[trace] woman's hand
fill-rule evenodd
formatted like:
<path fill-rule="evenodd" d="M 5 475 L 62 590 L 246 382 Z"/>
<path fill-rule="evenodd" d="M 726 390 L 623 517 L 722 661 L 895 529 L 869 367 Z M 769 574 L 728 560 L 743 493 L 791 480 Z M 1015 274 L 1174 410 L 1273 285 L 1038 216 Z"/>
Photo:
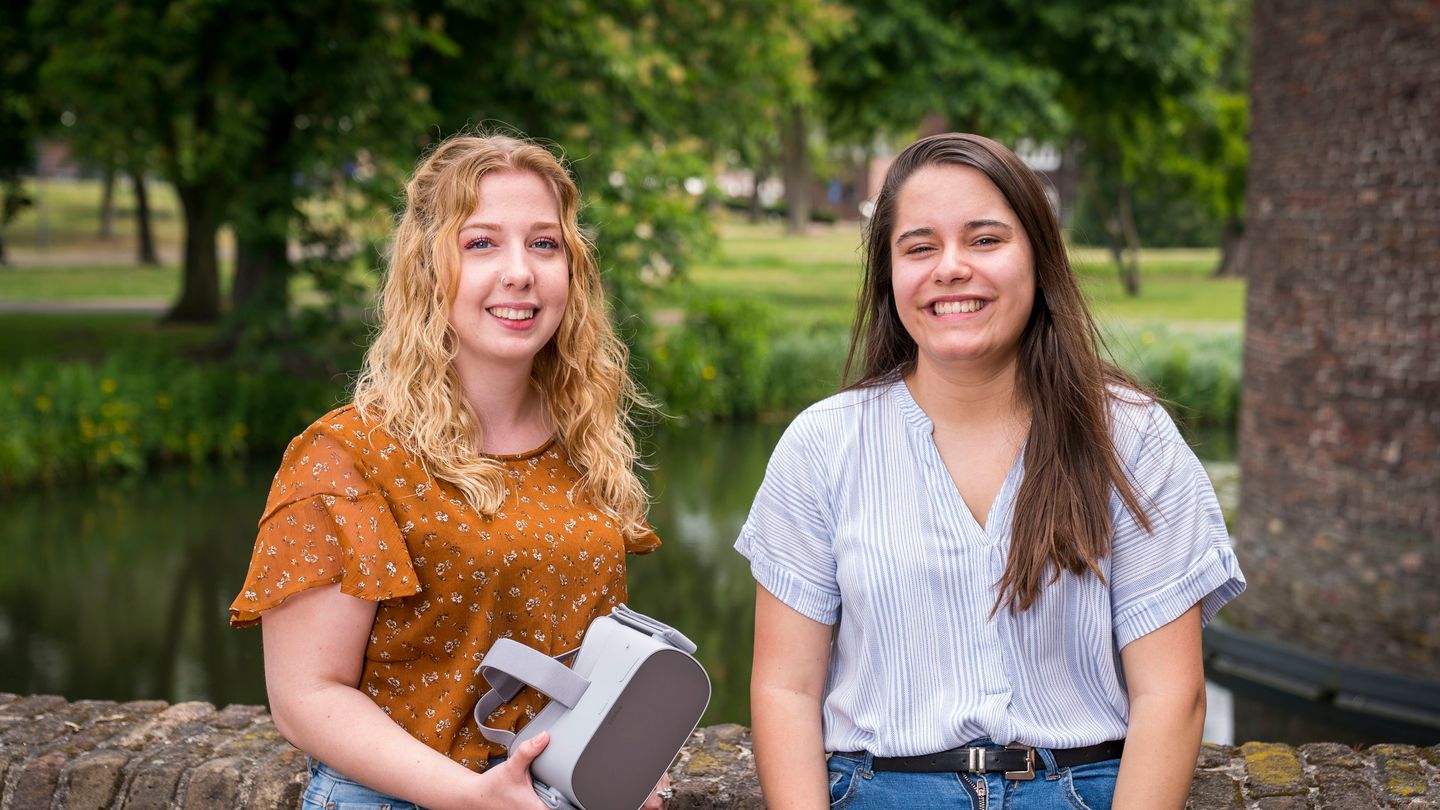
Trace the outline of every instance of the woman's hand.
<path fill-rule="evenodd" d="M 523 808 L 527 810 L 547 810 L 545 805 L 536 794 L 530 772 L 530 765 L 548 743 L 548 732 L 542 732 L 512 749 L 508 758 L 501 764 L 485 772 L 481 777 L 486 784 L 485 798 L 486 806 Z"/>
<path fill-rule="evenodd" d="M 670 781 L 668 770 L 661 778 L 661 779 L 640 809 L 641 810 L 663 810 L 665 799 L 669 797 Z"/>

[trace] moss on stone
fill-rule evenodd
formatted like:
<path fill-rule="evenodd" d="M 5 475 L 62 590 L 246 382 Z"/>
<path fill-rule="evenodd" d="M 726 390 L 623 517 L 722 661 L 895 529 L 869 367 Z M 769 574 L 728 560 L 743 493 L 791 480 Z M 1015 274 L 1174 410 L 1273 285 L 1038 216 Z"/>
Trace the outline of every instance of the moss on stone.
<path fill-rule="evenodd" d="M 1250 785 L 1250 793 L 1255 796 L 1272 796 L 1295 795 L 1308 792 L 1303 780 L 1302 764 L 1290 746 L 1270 743 L 1247 743 L 1240 748 L 1240 752 L 1245 761 L 1246 769 Z"/>

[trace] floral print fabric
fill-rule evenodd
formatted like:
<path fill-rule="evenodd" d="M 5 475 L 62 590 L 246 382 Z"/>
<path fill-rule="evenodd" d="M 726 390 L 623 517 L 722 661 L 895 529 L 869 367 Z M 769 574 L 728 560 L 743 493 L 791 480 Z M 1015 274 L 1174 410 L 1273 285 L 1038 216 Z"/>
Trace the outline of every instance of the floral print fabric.
<path fill-rule="evenodd" d="M 552 655 L 577 648 L 590 622 L 626 599 L 625 552 L 649 552 L 660 545 L 653 533 L 627 544 L 614 521 L 596 508 L 579 484 L 581 476 L 557 441 L 525 454 L 494 457 L 504 465 L 510 487 L 504 507 L 490 519 L 473 511 L 455 486 L 430 476 L 416 457 L 399 447 L 387 434 L 364 423 L 351 405 L 325 415 L 290 444 L 275 477 L 264 512 L 246 581 L 229 610 L 232 626 L 256 625 L 263 612 L 301 590 L 338 583 L 343 593 L 379 602 L 359 687 L 410 734 L 462 764 L 477 770 L 504 750 L 483 740 L 470 713 L 486 685 L 474 670 L 497 637 L 512 638 Z M 488 725 L 516 731 L 546 700 L 528 688 L 490 717 Z"/>

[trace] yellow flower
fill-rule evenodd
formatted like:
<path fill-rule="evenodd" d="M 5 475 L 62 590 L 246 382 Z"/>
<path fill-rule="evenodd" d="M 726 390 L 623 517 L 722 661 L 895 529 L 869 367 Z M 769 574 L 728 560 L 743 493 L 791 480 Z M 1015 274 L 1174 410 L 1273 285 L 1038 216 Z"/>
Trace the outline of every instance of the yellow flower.
<path fill-rule="evenodd" d="M 162 411 L 169 410 L 172 404 L 172 397 L 166 392 L 160 392 L 156 398 L 157 407 Z"/>
<path fill-rule="evenodd" d="M 37 410 L 43 413 L 46 413 L 50 411 L 52 406 L 52 402 L 49 397 L 42 395 L 34 398 L 34 404 Z"/>
<path fill-rule="evenodd" d="M 123 452 L 124 448 L 123 444 L 118 441 L 112 441 L 109 445 L 109 452 L 113 455 L 118 455 Z"/>
<path fill-rule="evenodd" d="M 1140 341 L 1142 345 L 1151 345 L 1154 341 L 1154 336 L 1152 332 L 1148 331 L 1143 331 L 1140 337 Z"/>
<path fill-rule="evenodd" d="M 115 380 L 107 378 L 101 381 L 100 386 L 101 391 L 106 394 L 113 394 L 117 389 L 117 384 Z"/>
<path fill-rule="evenodd" d="M 709 381 L 715 378 L 717 373 L 715 368 L 710 365 L 705 365 L 702 370 L 701 375 L 704 380 Z"/>

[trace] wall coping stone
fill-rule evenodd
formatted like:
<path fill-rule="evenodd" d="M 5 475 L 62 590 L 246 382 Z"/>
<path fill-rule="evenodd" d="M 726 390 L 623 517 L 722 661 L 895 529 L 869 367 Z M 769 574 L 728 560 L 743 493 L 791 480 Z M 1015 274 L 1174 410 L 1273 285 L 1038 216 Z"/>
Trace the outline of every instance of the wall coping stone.
<path fill-rule="evenodd" d="M 305 757 L 280 736 L 264 706 L 231 705 L 219 710 L 205 702 L 166 703 L 162 701 L 69 701 L 57 696 L 0 693 L 0 810 L 122 810 L 163 807 L 185 810 L 226 807 L 254 810 L 293 810 L 307 779 Z M 1198 757 L 1196 775 L 1187 807 L 1196 810 L 1299 810 L 1440 809 L 1440 747 L 1380 744 L 1357 750 L 1337 743 L 1288 744 L 1247 742 L 1238 746 L 1204 745 Z M 671 769 L 675 792 L 667 807 L 673 810 L 758 810 L 765 807 L 756 779 L 749 729 L 726 723 L 697 729 Z"/>

